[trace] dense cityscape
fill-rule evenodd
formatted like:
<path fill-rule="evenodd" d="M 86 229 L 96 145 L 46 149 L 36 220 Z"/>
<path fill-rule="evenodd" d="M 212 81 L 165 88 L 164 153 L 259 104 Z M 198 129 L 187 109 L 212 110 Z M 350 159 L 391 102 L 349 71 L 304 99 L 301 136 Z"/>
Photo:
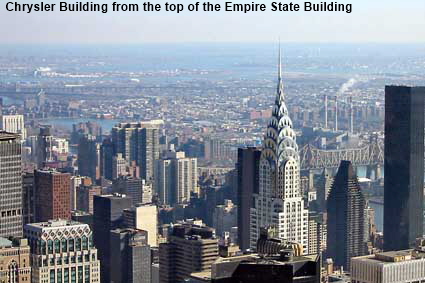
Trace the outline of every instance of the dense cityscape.
<path fill-rule="evenodd" d="M 422 45 L 287 44 L 283 45 L 184 44 L 175 46 L 161 45 L 110 47 L 105 46 L 37 47 L 28 50 L 18 46 L 0 48 L 0 248 L 0 282 L 64 283 L 113 282 L 167 283 L 296 282 L 351 282 L 356 283 L 425 282 L 424 190 L 425 90 L 425 76 L 425 53 Z"/>

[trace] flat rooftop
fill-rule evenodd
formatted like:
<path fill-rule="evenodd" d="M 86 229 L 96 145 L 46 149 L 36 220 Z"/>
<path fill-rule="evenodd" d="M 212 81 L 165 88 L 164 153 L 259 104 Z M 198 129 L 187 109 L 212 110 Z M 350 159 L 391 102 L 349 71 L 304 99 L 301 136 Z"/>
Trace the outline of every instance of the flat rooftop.
<path fill-rule="evenodd" d="M 415 260 L 425 259 L 425 252 L 420 250 L 410 249 L 406 250 L 394 251 L 391 251 L 378 253 L 374 255 L 370 255 L 354 258 L 356 260 L 379 263 L 388 264 L 399 262 L 403 262 Z"/>

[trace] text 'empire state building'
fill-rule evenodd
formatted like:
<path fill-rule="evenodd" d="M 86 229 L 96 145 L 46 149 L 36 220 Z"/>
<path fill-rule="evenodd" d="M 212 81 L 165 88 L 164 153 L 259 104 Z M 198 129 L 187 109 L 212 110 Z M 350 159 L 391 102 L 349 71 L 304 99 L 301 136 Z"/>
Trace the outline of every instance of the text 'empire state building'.
<path fill-rule="evenodd" d="M 255 249 L 257 241 L 260 236 L 260 229 L 264 228 L 270 229 L 274 232 L 274 236 L 287 241 L 297 243 L 303 246 L 304 253 L 308 253 L 307 249 L 308 243 L 308 210 L 305 209 L 303 199 L 300 190 L 300 158 L 296 141 L 296 136 L 285 102 L 285 97 L 283 87 L 280 49 L 279 52 L 278 81 L 276 97 L 272 116 L 268 124 L 266 133 L 264 138 L 259 171 L 259 193 L 254 195 L 254 203 L 251 209 L 251 228 L 250 242 L 251 248 Z"/>

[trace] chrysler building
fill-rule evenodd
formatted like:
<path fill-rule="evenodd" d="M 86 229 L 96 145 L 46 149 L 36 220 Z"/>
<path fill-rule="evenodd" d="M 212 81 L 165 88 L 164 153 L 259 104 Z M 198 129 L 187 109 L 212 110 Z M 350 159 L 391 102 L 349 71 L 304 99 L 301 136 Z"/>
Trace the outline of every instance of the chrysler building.
<path fill-rule="evenodd" d="M 292 243 L 297 243 L 303 245 L 304 253 L 308 253 L 307 249 L 308 243 L 308 210 L 304 208 L 304 204 L 300 187 L 300 158 L 296 141 L 296 136 L 291 119 L 290 119 L 285 101 L 282 78 L 281 55 L 279 49 L 278 81 L 276 98 L 274 103 L 272 116 L 268 124 L 264 139 L 259 168 L 259 190 L 258 194 L 254 194 L 254 201 L 251 210 L 251 225 L 250 242 L 251 248 L 255 249 L 257 241 L 260 235 L 260 229 L 263 228 L 271 229 L 277 237 Z"/>

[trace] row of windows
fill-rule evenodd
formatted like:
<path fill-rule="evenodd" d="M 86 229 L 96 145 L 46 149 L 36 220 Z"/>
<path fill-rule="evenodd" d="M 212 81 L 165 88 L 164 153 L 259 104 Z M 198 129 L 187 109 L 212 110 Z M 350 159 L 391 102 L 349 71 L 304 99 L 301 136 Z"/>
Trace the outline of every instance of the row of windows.
<path fill-rule="evenodd" d="M 43 240 L 38 240 L 36 248 L 38 254 L 46 255 L 47 254 L 71 252 L 76 251 L 87 250 L 93 247 L 93 243 L 92 236 L 89 237 L 84 236 L 81 238 L 77 237 L 68 239 L 64 238 L 60 240 L 58 239 L 52 240 L 48 240 L 47 243 Z"/>

